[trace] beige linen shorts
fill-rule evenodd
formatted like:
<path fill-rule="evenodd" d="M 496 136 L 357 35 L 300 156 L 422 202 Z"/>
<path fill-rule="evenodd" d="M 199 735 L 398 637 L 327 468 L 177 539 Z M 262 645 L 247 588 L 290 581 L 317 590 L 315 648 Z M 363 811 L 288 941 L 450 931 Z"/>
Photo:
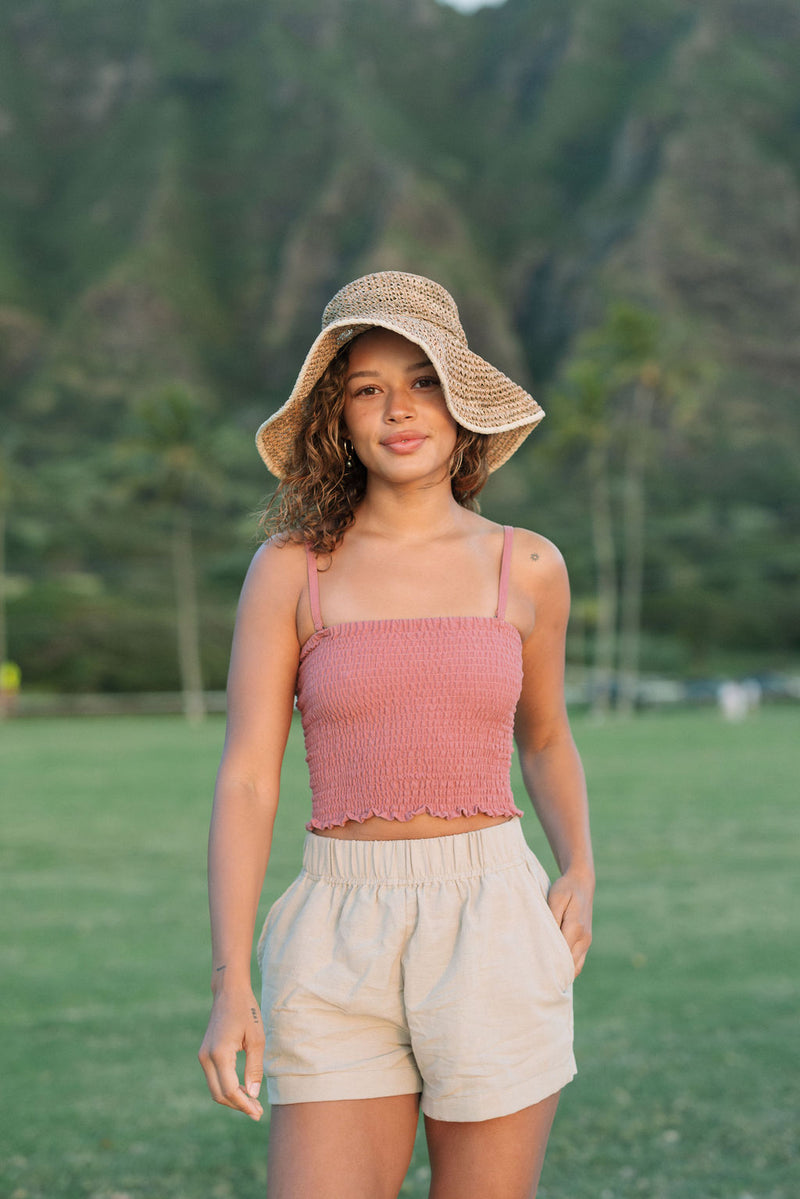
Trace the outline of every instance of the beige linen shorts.
<path fill-rule="evenodd" d="M 259 942 L 268 1101 L 272 1104 L 381 1097 L 420 1092 L 423 1113 L 441 1121 L 477 1121 L 510 1114 L 555 1093 L 574 1076 L 572 996 L 573 964 L 570 950 L 547 904 L 548 877 L 525 841 L 518 817 L 507 823 L 472 832 L 427 839 L 376 841 L 343 840 L 307 834 L 301 873 L 268 913 Z"/>

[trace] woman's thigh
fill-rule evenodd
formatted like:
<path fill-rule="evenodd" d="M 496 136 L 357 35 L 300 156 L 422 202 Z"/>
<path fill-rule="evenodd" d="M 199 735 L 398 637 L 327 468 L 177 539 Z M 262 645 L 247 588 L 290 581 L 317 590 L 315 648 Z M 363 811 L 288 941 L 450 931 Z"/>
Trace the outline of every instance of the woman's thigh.
<path fill-rule="evenodd" d="M 418 1119 L 419 1094 L 408 1094 L 374 1099 L 322 1101 L 275 1105 L 271 1108 L 268 1162 L 267 1199 L 383 1199 L 396 1199 L 411 1160 Z"/>
<path fill-rule="evenodd" d="M 507 1116 L 477 1122 L 447 1122 L 424 1117 L 432 1174 L 430 1199 L 533 1199 L 536 1193 L 548 1139 L 559 1097 L 558 1092 L 536 1104 Z"/>

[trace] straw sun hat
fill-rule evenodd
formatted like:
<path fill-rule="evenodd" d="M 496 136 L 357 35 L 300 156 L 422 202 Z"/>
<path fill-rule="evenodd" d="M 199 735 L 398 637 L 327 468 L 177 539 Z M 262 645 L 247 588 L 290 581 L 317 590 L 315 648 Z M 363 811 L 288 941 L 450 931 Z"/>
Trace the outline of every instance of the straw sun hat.
<path fill-rule="evenodd" d="M 530 394 L 469 349 L 454 300 L 444 288 L 425 277 L 400 272 L 388 271 L 369 274 L 348 284 L 337 293 L 324 310 L 321 331 L 311 347 L 287 402 L 260 426 L 256 435 L 257 449 L 270 471 L 280 479 L 288 472 L 294 443 L 302 429 L 304 402 L 341 347 L 361 332 L 376 326 L 396 332 L 423 348 L 439 376 L 446 404 L 456 422 L 471 431 L 489 435 L 488 464 L 490 472 L 502 465 L 546 414 Z"/>

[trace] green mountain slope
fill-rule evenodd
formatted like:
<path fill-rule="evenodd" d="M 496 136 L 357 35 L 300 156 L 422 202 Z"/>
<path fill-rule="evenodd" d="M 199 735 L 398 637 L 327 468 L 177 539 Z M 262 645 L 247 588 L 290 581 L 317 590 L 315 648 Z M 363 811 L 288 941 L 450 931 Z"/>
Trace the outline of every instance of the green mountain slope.
<path fill-rule="evenodd" d="M 571 563 L 577 600 L 593 596 L 594 578 L 582 466 L 564 446 L 566 411 L 558 400 L 584 331 L 599 326 L 620 299 L 659 316 L 660 370 L 673 381 L 658 407 L 648 467 L 644 664 L 699 671 L 740 653 L 742 662 L 776 664 L 799 644 L 795 555 L 800 317 L 800 10 L 790 0 L 514 0 L 467 17 L 431 0 L 142 0 L 138 4 L 9 0 L 0 19 L 0 381 L 6 455 L 14 468 L 9 511 L 10 645 L 32 681 L 91 686 L 146 685 L 129 650 L 93 646 L 91 628 L 147 625 L 159 649 L 158 685 L 172 685 L 169 579 L 160 554 L 162 524 L 126 491 L 120 446 L 133 430 L 138 396 L 176 379 L 190 387 L 216 422 L 224 491 L 199 518 L 208 657 L 219 683 L 235 582 L 250 551 L 241 527 L 268 483 L 250 448 L 253 428 L 285 396 L 332 290 L 363 270 L 399 267 L 435 276 L 456 293 L 472 344 L 542 397 L 549 421 L 489 488 L 485 507 L 555 536 Z M 60 658 L 49 650 L 48 622 L 70 586 L 76 622 Z M 623 446 L 627 395 L 622 388 L 609 417 Z M 623 466 L 622 447 L 609 460 L 614 478 Z"/>

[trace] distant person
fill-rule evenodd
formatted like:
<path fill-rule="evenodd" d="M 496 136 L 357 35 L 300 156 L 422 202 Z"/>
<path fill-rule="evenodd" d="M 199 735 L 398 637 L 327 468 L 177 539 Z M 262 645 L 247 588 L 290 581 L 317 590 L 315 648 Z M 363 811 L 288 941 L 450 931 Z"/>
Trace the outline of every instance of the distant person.
<path fill-rule="evenodd" d="M 761 701 L 761 687 L 757 680 L 749 679 L 742 682 L 728 680 L 719 685 L 717 694 L 719 707 L 725 719 L 732 722 L 738 722 L 747 718 L 750 714 L 758 709 Z"/>
<path fill-rule="evenodd" d="M 745 719 L 748 713 L 748 698 L 746 690 L 738 681 L 728 680 L 718 686 L 718 702 L 722 713 L 725 719 L 732 722 L 737 722 Z"/>
<path fill-rule="evenodd" d="M 2 660 L 0 664 L 0 717 L 13 716 L 16 710 L 21 683 L 21 669 L 17 663 L 9 660 Z"/>
<path fill-rule="evenodd" d="M 435 1197 L 527 1199 L 535 1193 L 560 1090 L 573 1077 L 572 985 L 589 949 L 594 878 L 583 770 L 568 725 L 562 684 L 569 599 L 566 570 L 557 548 L 537 533 L 501 526 L 479 515 L 475 496 L 544 415 L 530 395 L 468 349 L 454 301 L 440 285 L 415 275 L 385 271 L 356 280 L 333 297 L 288 402 L 257 431 L 260 454 L 282 483 L 266 517 L 274 536 L 257 551 L 243 588 L 231 657 L 227 735 L 216 788 L 209 849 L 213 1008 L 200 1057 L 213 1098 L 258 1120 L 263 1057 L 271 1115 L 267 1195 L 272 1199 L 380 1199 L 398 1194 L 411 1158 L 420 1107 L 424 1115 Z M 260 1009 L 251 989 L 250 962 L 257 906 L 269 852 L 295 693 L 303 723 L 313 797 L 301 874 L 269 911 L 258 946 L 263 985 Z M 508 775 L 514 734 L 523 777 L 562 873 L 552 885 L 524 838 Z M 246 1053 L 243 1085 L 235 1072 L 240 1050 Z"/>

